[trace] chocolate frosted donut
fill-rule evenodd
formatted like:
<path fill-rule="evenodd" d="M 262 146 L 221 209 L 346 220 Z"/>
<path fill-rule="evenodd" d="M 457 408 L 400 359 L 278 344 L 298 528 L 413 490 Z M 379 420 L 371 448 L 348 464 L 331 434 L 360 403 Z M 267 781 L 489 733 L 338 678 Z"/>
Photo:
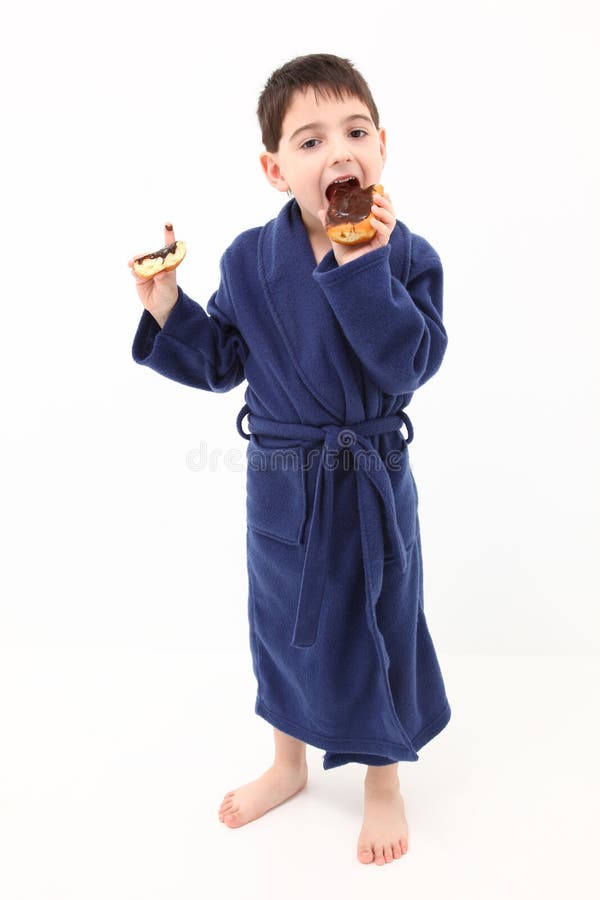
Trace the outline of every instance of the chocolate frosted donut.
<path fill-rule="evenodd" d="M 355 178 L 338 183 L 332 183 L 326 191 L 329 202 L 325 222 L 326 232 L 330 240 L 344 245 L 355 245 L 370 241 L 375 235 L 376 231 L 372 224 L 372 215 L 371 211 L 373 192 L 383 194 L 383 187 L 379 184 L 375 184 L 363 189 Z"/>
<path fill-rule="evenodd" d="M 159 273 L 169 271 L 177 267 L 183 259 L 186 253 L 186 246 L 184 242 L 180 241 L 176 241 L 156 251 L 143 255 L 135 257 L 133 261 L 133 268 L 137 275 L 143 278 L 150 278 Z"/>

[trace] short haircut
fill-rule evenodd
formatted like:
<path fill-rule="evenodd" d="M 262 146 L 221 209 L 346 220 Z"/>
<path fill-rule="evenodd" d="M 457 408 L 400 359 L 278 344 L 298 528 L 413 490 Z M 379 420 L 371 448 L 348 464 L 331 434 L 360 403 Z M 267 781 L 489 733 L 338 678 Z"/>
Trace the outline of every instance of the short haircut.
<path fill-rule="evenodd" d="M 312 86 L 316 95 L 331 96 L 341 99 L 356 97 L 368 108 L 376 128 L 379 128 L 379 114 L 367 83 L 363 77 L 348 59 L 329 54 L 311 54 L 294 58 L 272 73 L 259 98 L 257 113 L 261 130 L 263 143 L 267 151 L 274 152 L 278 150 L 284 117 L 291 103 L 294 92 L 299 91 L 304 93 Z"/>

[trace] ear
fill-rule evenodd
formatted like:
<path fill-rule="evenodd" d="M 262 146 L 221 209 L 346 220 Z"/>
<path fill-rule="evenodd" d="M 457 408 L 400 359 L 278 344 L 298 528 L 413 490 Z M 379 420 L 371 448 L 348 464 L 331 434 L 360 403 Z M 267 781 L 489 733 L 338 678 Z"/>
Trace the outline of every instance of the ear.
<path fill-rule="evenodd" d="M 265 151 L 260 156 L 260 162 L 266 177 L 270 184 L 278 190 L 283 192 L 289 190 L 289 184 L 283 176 L 277 157 L 277 154 Z"/>
<path fill-rule="evenodd" d="M 384 128 L 380 128 L 378 131 L 380 142 L 380 150 L 382 161 L 384 164 L 387 156 L 386 141 L 386 132 Z"/>

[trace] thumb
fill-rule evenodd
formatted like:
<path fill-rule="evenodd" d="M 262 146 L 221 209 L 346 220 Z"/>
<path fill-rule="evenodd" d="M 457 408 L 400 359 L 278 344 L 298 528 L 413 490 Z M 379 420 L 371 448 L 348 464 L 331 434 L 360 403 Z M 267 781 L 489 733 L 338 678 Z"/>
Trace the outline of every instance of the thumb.
<path fill-rule="evenodd" d="M 323 227 L 324 229 L 326 226 L 325 220 L 326 216 L 326 210 L 324 209 L 319 209 L 317 213 Z"/>

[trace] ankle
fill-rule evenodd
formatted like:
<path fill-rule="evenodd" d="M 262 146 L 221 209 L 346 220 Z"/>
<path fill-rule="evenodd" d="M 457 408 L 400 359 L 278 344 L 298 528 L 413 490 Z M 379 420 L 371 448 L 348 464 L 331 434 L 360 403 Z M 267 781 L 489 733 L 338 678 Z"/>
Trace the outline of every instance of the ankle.
<path fill-rule="evenodd" d="M 307 773 L 307 767 L 306 756 L 299 758 L 275 757 L 272 768 L 282 773 L 297 772 Z"/>
<path fill-rule="evenodd" d="M 397 767 L 393 766 L 381 766 L 383 767 L 368 766 L 365 778 L 365 786 L 370 788 L 379 789 L 399 788 L 400 783 L 398 774 Z"/>

